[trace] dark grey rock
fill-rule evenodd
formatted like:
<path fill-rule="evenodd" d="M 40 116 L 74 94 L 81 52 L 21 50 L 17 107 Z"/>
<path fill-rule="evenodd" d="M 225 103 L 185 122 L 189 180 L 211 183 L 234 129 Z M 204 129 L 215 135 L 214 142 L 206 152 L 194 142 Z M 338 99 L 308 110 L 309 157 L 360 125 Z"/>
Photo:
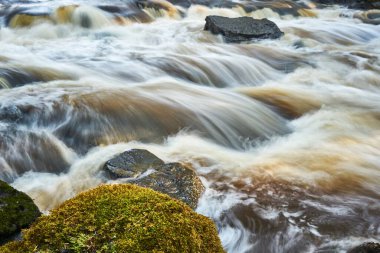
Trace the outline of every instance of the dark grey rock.
<path fill-rule="evenodd" d="M 314 2 L 327 5 L 341 5 L 354 9 L 367 9 L 365 10 L 371 9 L 375 9 L 380 8 L 380 0 L 314 0 Z"/>
<path fill-rule="evenodd" d="M 347 253 L 380 253 L 380 243 L 368 242 L 366 243 L 364 243 L 348 251 Z"/>
<path fill-rule="evenodd" d="M 147 150 L 137 149 L 132 149 L 121 154 L 106 162 L 104 169 L 109 177 L 113 179 L 122 178 L 128 179 L 127 183 L 132 183 L 158 191 L 180 200 L 187 204 L 194 209 L 196 208 L 198 200 L 203 192 L 204 188 L 196 173 L 191 167 L 178 163 L 170 163 L 166 164 L 161 160 Z"/>
<path fill-rule="evenodd" d="M 21 229 L 27 227 L 38 218 L 41 214 L 38 208 L 34 203 L 32 199 L 24 193 L 16 190 L 7 184 L 7 183 L 0 180 L 0 245 L 12 239 L 16 239 Z"/>
<path fill-rule="evenodd" d="M 11 106 L 5 106 L 0 108 L 0 120 L 6 121 L 9 122 L 15 122 L 19 121 L 22 117 L 23 115 L 21 111 L 18 107 L 14 105 L 9 105 Z"/>
<path fill-rule="evenodd" d="M 139 176 L 145 172 L 149 169 L 156 168 L 156 167 L 164 165 L 163 161 L 148 151 L 141 149 L 134 149 L 127 151 L 106 162 L 104 169 L 108 174 L 110 178 L 114 179 L 119 178 L 135 178 Z"/>
<path fill-rule="evenodd" d="M 214 34 L 222 34 L 226 42 L 240 42 L 249 41 L 253 39 L 275 39 L 280 38 L 283 34 L 275 23 L 267 19 L 263 19 L 259 20 L 248 17 L 230 18 L 219 16 L 207 16 L 205 25 L 204 30 L 209 31 Z"/>

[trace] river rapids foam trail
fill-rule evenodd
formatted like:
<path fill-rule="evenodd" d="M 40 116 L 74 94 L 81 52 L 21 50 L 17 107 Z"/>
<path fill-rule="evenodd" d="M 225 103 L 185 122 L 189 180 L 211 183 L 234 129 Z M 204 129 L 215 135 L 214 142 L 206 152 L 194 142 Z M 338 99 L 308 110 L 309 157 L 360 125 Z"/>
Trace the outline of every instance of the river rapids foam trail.
<path fill-rule="evenodd" d="M 101 174 L 104 163 L 113 156 L 131 148 L 147 149 L 167 162 L 182 162 L 193 165 L 207 188 L 196 211 L 215 220 L 224 248 L 229 252 L 342 252 L 365 241 L 380 242 L 380 27 L 354 18 L 361 12 L 337 7 L 321 8 L 309 1 L 300 2 L 278 1 L 271 2 L 247 1 L 240 6 L 202 5 L 174 5 L 163 0 L 130 2 L 122 1 L 58 1 L 0 2 L 0 135 L 0 178 L 31 196 L 42 210 L 47 211 L 80 192 L 103 183 L 111 183 Z M 275 22 L 285 34 L 281 39 L 259 41 L 249 44 L 225 44 L 221 38 L 203 31 L 204 18 L 211 14 L 232 17 L 247 15 L 256 18 L 268 18 Z"/>

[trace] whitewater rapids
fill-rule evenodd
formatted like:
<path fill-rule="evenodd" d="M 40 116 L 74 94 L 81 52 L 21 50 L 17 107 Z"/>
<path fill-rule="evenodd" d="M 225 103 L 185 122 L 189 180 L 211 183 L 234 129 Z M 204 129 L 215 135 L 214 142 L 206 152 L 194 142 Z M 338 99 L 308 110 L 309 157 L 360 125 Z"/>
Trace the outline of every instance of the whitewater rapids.
<path fill-rule="evenodd" d="M 128 18 L 113 15 L 97 6 L 97 1 L 62 2 L 58 1 L 36 1 L 29 4 L 6 1 L 0 4 L 0 129 L 0 178 L 33 198 L 40 209 L 46 212 L 80 192 L 103 183 L 114 183 L 104 178 L 101 169 L 107 160 L 128 149 L 141 148 L 148 150 L 167 162 L 181 162 L 192 164 L 207 188 L 196 211 L 215 220 L 224 248 L 229 252 L 341 252 L 366 241 L 380 242 L 380 27 L 354 18 L 358 11 L 335 7 L 321 9 L 305 0 L 306 9 L 293 7 L 287 12 L 279 12 L 280 3 L 249 12 L 241 8 L 227 8 L 193 5 L 188 8 L 175 6 L 164 1 L 157 1 L 159 8 L 144 7 Z M 202 31 L 206 15 L 221 15 L 231 17 L 247 15 L 257 18 L 267 18 L 275 22 L 285 34 L 281 39 L 259 41 L 249 44 L 226 44 L 221 37 Z M 20 6 L 49 14 L 6 18 L 7 13 Z M 124 1 L 107 1 L 108 4 L 127 8 Z"/>

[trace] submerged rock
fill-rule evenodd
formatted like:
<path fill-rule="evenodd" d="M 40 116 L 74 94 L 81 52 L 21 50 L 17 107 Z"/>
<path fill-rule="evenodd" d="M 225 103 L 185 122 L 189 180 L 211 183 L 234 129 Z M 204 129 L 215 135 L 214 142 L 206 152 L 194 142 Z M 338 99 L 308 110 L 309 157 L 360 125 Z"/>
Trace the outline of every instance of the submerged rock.
<path fill-rule="evenodd" d="M 16 8 L 7 13 L 5 17 L 5 21 L 6 25 L 12 28 L 24 27 L 28 27 L 32 25 L 37 23 L 48 22 L 53 22 L 50 16 L 51 9 L 49 8 L 44 8 L 40 7 L 36 8 L 28 8 L 22 7 L 24 8 Z"/>
<path fill-rule="evenodd" d="M 205 25 L 204 30 L 209 31 L 214 34 L 222 34 L 226 42 L 240 42 L 249 41 L 253 39 L 275 39 L 280 38 L 283 34 L 275 23 L 265 18 L 260 20 L 249 17 L 230 18 L 219 16 L 207 16 Z"/>
<path fill-rule="evenodd" d="M 311 10 L 309 6 L 304 3 L 299 1 L 285 0 L 270 0 L 260 1 L 242 0 L 238 1 L 232 0 L 167 0 L 174 5 L 179 6 L 183 8 L 188 8 L 192 5 L 197 5 L 206 6 L 210 8 L 226 8 L 230 9 L 237 8 L 244 10 L 247 14 L 256 11 L 264 10 L 265 11 L 269 9 L 274 12 L 280 15 L 291 15 L 296 17 L 299 16 L 311 16 L 309 15 L 315 16 Z"/>
<path fill-rule="evenodd" d="M 198 200 L 203 192 L 204 188 L 200 180 L 193 169 L 179 163 L 170 163 L 166 164 L 160 159 L 153 154 L 146 150 L 140 149 L 132 149 L 121 154 L 106 162 L 104 169 L 109 177 L 113 179 L 120 178 L 129 178 L 128 183 L 131 183 L 150 188 L 157 191 L 167 194 L 184 202 L 194 209 L 196 208 Z"/>
<path fill-rule="evenodd" d="M 364 243 L 348 251 L 347 253 L 380 253 L 380 243 L 368 242 L 366 243 Z"/>
<path fill-rule="evenodd" d="M 6 183 L 0 180 L 0 244 L 10 239 L 16 235 L 21 229 L 29 226 L 33 222 L 40 216 L 40 212 L 38 208 L 30 197 L 24 193 L 16 190 L 10 186 Z"/>
<path fill-rule="evenodd" d="M 371 10 L 367 11 L 364 11 L 359 13 L 355 13 L 354 16 L 354 18 L 358 18 L 359 19 L 364 23 L 378 25 L 380 24 L 380 10 Z"/>
<path fill-rule="evenodd" d="M 120 185 L 104 185 L 83 193 L 65 202 L 57 208 L 51 211 L 50 215 L 42 217 L 28 229 L 23 232 L 23 240 L 9 243 L 0 248 L 1 253 L 50 252 L 174 252 L 187 252 L 220 253 L 224 252 L 215 226 L 210 219 L 195 212 L 185 204 L 153 190 L 129 184 Z"/>
<path fill-rule="evenodd" d="M 15 105 L 8 105 L 10 106 L 6 106 L 0 107 L 0 121 L 16 122 L 20 120 L 21 119 L 23 115 L 20 109 Z"/>

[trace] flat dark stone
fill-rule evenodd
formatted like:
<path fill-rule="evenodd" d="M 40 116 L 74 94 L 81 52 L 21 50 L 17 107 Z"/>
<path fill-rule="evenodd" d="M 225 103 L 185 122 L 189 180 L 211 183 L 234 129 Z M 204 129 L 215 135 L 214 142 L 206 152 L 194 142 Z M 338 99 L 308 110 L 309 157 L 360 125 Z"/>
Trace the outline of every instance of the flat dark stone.
<path fill-rule="evenodd" d="M 275 23 L 267 19 L 254 19 L 250 17 L 229 18 L 220 16 L 207 16 L 205 25 L 204 30 L 209 31 L 214 34 L 222 34 L 226 42 L 240 42 L 249 41 L 255 39 L 275 39 L 280 38 L 283 34 Z"/>
<path fill-rule="evenodd" d="M 119 178 L 135 178 L 139 176 L 145 172 L 149 169 L 153 169 L 158 166 L 164 165 L 164 162 L 153 154 L 146 150 L 140 149 L 133 149 L 125 152 L 121 154 L 106 162 L 104 169 L 108 173 L 110 178 L 114 179 Z"/>

